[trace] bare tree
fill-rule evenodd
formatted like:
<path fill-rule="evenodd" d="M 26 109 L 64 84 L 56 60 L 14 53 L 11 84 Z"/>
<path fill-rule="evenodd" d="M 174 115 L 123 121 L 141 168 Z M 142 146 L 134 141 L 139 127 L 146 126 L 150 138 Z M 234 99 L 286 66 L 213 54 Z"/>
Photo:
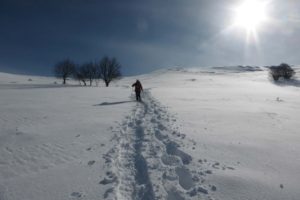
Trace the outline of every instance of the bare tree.
<path fill-rule="evenodd" d="M 86 76 L 83 68 L 81 67 L 83 66 L 79 66 L 79 68 L 78 66 L 74 72 L 74 76 L 75 80 L 78 80 L 81 85 L 81 83 L 82 81 L 85 87 L 87 85 L 86 82 L 87 77 Z"/>
<path fill-rule="evenodd" d="M 295 72 L 293 68 L 289 65 L 285 63 L 283 63 L 278 66 L 273 66 L 269 67 L 270 71 L 270 74 L 276 82 L 281 77 L 285 79 L 291 79 L 295 74 Z"/>
<path fill-rule="evenodd" d="M 89 81 L 90 82 L 90 86 L 92 86 L 92 83 L 96 76 L 96 65 L 92 62 L 84 64 L 82 66 L 85 76 Z"/>
<path fill-rule="evenodd" d="M 75 65 L 71 60 L 67 59 L 57 63 L 54 68 L 54 73 L 57 78 L 62 78 L 63 80 L 63 84 L 66 84 L 66 79 L 74 74 L 75 69 Z"/>
<path fill-rule="evenodd" d="M 110 58 L 106 56 L 102 58 L 99 64 L 98 66 L 97 64 L 97 70 L 96 77 L 100 78 L 101 79 L 105 82 L 106 87 L 108 87 L 110 82 L 114 79 L 121 77 L 121 70 L 120 72 L 121 66 L 115 58 L 110 59 Z"/>
<path fill-rule="evenodd" d="M 90 86 L 92 86 L 92 83 L 93 81 L 96 77 L 96 65 L 92 62 L 88 63 L 86 63 L 81 65 L 77 68 L 75 73 L 74 74 L 75 80 L 76 78 L 79 82 L 82 81 L 86 87 L 86 81 L 88 80 L 90 82 Z"/>

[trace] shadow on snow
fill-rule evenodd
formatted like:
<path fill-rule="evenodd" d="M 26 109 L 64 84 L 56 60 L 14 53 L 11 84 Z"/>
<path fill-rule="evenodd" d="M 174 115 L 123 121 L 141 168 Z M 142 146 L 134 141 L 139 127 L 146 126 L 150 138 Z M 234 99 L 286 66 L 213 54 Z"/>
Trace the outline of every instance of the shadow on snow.
<path fill-rule="evenodd" d="M 289 86 L 300 87 L 300 80 L 295 79 L 292 79 L 288 80 L 280 80 L 276 82 L 275 83 L 274 81 L 275 85 L 284 87 L 285 86 Z"/>
<path fill-rule="evenodd" d="M 134 102 L 136 101 L 120 101 L 118 102 L 101 102 L 103 103 L 92 105 L 95 106 L 105 106 L 114 105 L 127 103 Z"/>

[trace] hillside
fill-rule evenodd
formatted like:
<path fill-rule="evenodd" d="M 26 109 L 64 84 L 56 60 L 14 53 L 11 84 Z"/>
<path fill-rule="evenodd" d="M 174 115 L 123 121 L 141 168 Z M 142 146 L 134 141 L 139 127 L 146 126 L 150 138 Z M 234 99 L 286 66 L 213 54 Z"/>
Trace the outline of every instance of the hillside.
<path fill-rule="evenodd" d="M 75 82 L 70 81 L 67 87 L 60 85 L 60 81 L 52 78 L 16 75 L 0 73 L 0 200 L 13 200 L 28 199 L 32 200 L 73 199 L 165 199 L 169 200 L 196 199 L 232 200 L 251 199 L 279 200 L 284 199 L 297 200 L 300 195 L 298 187 L 300 178 L 299 172 L 300 160 L 298 155 L 300 150 L 299 120 L 300 114 L 300 88 L 297 80 L 275 84 L 269 80 L 266 68 L 211 68 L 193 69 L 173 68 L 133 77 L 127 77 L 115 82 L 109 87 L 81 87 Z M 134 95 L 131 85 L 138 78 L 144 86 L 143 103 L 134 101 Z"/>

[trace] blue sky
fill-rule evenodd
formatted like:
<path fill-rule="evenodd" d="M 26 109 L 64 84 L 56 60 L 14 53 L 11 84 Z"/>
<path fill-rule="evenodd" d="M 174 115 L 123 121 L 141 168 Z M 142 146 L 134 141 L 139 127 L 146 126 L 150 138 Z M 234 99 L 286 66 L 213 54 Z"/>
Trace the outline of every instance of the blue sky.
<path fill-rule="evenodd" d="M 145 73 L 164 67 L 180 66 L 187 67 L 245 65 L 271 65 L 286 62 L 292 64 L 300 64 L 300 1 L 294 0 L 270 0 L 268 6 L 268 14 L 270 21 L 262 24 L 257 32 L 257 38 L 246 41 L 246 31 L 232 26 L 234 19 L 233 7 L 243 2 L 240 0 L 118 0 L 0 0 L 0 71 L 30 74 L 51 75 L 53 66 L 59 61 L 65 58 L 70 58 L 79 64 L 84 62 L 100 60 L 105 55 L 116 57 L 122 65 L 122 70 L 125 75 Z"/>

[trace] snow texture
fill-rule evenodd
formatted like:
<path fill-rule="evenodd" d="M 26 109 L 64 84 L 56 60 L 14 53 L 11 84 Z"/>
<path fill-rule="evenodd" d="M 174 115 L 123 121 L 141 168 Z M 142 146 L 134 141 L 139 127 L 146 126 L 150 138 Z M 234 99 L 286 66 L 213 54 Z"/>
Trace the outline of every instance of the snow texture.
<path fill-rule="evenodd" d="M 274 83 L 269 79 L 266 69 L 255 67 L 225 67 L 221 68 L 195 68 L 191 69 L 173 68 L 134 77 L 126 77 L 114 83 L 109 87 L 83 87 L 70 80 L 67 86 L 62 86 L 60 79 L 0 73 L 0 200 L 20 200 L 85 199 L 152 200 L 156 199 L 177 200 L 191 199 L 224 200 L 256 199 L 277 200 L 286 199 L 295 200 L 299 199 L 300 161 L 299 156 L 300 144 L 299 125 L 300 97 L 298 79 L 287 82 Z M 141 81 L 145 89 L 142 95 L 142 102 L 135 102 L 131 85 L 137 78 Z"/>

